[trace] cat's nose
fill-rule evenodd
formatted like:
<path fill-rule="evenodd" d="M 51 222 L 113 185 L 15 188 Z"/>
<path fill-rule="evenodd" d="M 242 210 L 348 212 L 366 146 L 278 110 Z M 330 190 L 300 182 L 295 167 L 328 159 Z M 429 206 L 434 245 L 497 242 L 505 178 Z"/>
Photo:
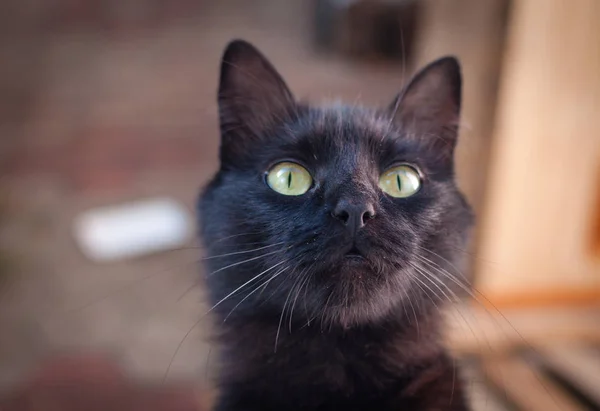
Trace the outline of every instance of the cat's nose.
<path fill-rule="evenodd" d="M 375 211 L 373 205 L 370 203 L 365 201 L 353 202 L 342 198 L 337 204 L 332 212 L 332 216 L 343 223 L 349 230 L 353 232 L 365 226 L 368 220 L 372 219 L 375 215 Z"/>

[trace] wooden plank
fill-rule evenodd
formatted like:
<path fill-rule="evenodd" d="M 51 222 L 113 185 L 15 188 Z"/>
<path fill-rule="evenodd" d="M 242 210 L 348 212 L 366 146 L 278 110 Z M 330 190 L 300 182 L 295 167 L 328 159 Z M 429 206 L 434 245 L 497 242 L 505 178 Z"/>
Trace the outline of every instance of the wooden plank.
<path fill-rule="evenodd" d="M 451 1 L 425 0 L 420 2 L 422 11 L 415 60 L 417 68 L 447 54 L 455 55 L 461 60 L 464 77 L 461 135 L 457 149 L 457 174 L 458 182 L 477 214 L 483 210 L 482 203 L 484 196 L 496 105 L 497 85 L 500 72 L 505 35 L 506 17 L 509 2 L 505 0 L 455 0 Z"/>
<path fill-rule="evenodd" d="M 582 287 L 574 285 L 546 289 L 533 292 L 529 291 L 519 292 L 497 292 L 491 291 L 486 293 L 491 307 L 491 304 L 502 309 L 547 307 L 568 306 L 587 306 L 594 305 L 598 306 L 600 299 L 600 285 Z"/>
<path fill-rule="evenodd" d="M 593 209 L 595 214 L 593 217 L 595 221 L 592 225 L 591 234 L 591 252 L 593 257 L 600 259 L 600 160 L 597 162 L 599 163 L 597 175 L 598 175 L 597 180 L 596 189 L 597 193 L 596 200 L 596 204 Z"/>
<path fill-rule="evenodd" d="M 481 384 L 476 388 L 472 389 L 469 393 L 469 399 L 472 410 L 479 411 L 509 411 L 509 408 L 506 407 L 487 386 Z"/>
<path fill-rule="evenodd" d="M 542 357 L 542 361 L 559 374 L 570 381 L 575 387 L 593 401 L 600 407 L 600 353 L 592 349 L 586 347 L 568 346 L 554 346 L 550 347 L 545 347 L 538 350 Z"/>
<path fill-rule="evenodd" d="M 509 411 L 505 404 L 492 392 L 487 384 L 485 384 L 484 377 L 480 368 L 476 365 L 466 363 L 460 365 L 461 375 L 465 385 L 466 394 L 471 406 L 471 409 L 477 411 Z"/>
<path fill-rule="evenodd" d="M 477 306 L 465 304 L 455 306 L 449 309 L 446 325 L 446 339 L 448 347 L 457 355 L 474 354 L 496 355 L 516 347 L 535 347 L 547 345 L 548 341 L 555 343 L 583 343 L 596 344 L 600 343 L 600 310 L 591 307 L 575 308 L 501 310 L 501 315 L 498 310 L 492 309 L 487 310 Z"/>
<path fill-rule="evenodd" d="M 486 377 L 503 392 L 505 392 L 510 401 L 517 405 L 520 409 L 528 411 L 582 411 L 587 409 L 566 393 L 562 388 L 551 381 L 534 368 L 518 357 L 515 356 L 483 361 L 483 367 Z"/>
<path fill-rule="evenodd" d="M 600 147 L 598 132 L 600 128 L 600 75 L 600 29 L 600 0 L 579 0 L 572 2 L 561 0 L 532 1 L 512 1 L 506 53 L 504 58 L 496 124 L 484 213 L 479 215 L 480 242 L 477 271 L 478 288 L 486 293 L 526 295 L 536 295 L 557 289 L 596 288 L 600 287 L 600 260 L 592 261 L 589 251 L 591 226 L 594 216 L 598 184 L 597 175 Z"/>

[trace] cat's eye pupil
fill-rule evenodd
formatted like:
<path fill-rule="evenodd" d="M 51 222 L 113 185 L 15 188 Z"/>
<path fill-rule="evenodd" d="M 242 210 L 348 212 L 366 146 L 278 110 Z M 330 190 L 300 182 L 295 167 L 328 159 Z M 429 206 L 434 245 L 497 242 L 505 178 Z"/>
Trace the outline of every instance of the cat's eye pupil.
<path fill-rule="evenodd" d="M 308 170 L 299 164 L 291 162 L 281 162 L 272 167 L 267 173 L 266 180 L 269 187 L 280 194 L 292 196 L 298 196 L 304 194 L 309 190 L 313 183 L 312 178 Z"/>
<path fill-rule="evenodd" d="M 400 166 L 393 167 L 381 174 L 379 181 L 379 186 L 383 192 L 394 198 L 406 198 L 412 196 L 420 189 L 421 183 L 421 178 L 418 171 L 414 167 L 407 165 L 398 165 Z"/>

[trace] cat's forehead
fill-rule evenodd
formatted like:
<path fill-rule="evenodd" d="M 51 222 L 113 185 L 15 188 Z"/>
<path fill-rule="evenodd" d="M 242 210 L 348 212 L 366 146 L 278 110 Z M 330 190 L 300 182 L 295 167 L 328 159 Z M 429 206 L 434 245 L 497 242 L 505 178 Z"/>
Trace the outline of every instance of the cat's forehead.
<path fill-rule="evenodd" d="M 370 173 L 375 169 L 382 170 L 398 163 L 407 163 L 417 167 L 424 173 L 444 176 L 449 163 L 442 158 L 442 153 L 432 145 L 438 140 L 412 131 L 392 120 L 392 113 L 386 109 L 374 109 L 337 104 L 333 105 L 306 107 L 296 123 L 278 136 L 266 151 L 269 163 L 282 159 L 296 159 L 308 166 L 320 167 L 341 175 L 350 173 L 355 174 L 362 171 Z"/>
<path fill-rule="evenodd" d="M 342 172 L 351 172 L 356 173 L 359 168 L 368 169 L 386 160 L 386 156 L 397 151 L 394 147 L 398 145 L 398 133 L 389 117 L 382 113 L 373 109 L 335 104 L 306 107 L 298 118 L 296 122 L 279 135 L 267 151 L 271 157 L 297 159 L 307 165 L 317 165 Z M 269 158 L 270 163 L 274 160 Z"/>
<path fill-rule="evenodd" d="M 336 104 L 321 106 L 307 106 L 301 110 L 293 123 L 286 124 L 279 132 L 272 135 L 272 139 L 258 148 L 266 156 L 265 161 L 270 164 L 274 161 L 286 158 L 298 160 L 307 165 L 317 164 L 329 168 L 355 172 L 357 168 L 369 169 L 386 166 L 396 161 L 415 162 L 416 158 L 426 153 L 420 145 L 418 139 L 414 139 L 391 120 L 390 113 L 386 110 L 380 110 L 354 106 Z"/>
<path fill-rule="evenodd" d="M 324 137 L 333 137 L 342 139 L 346 138 L 353 139 L 357 136 L 361 136 L 365 138 L 381 137 L 382 138 L 392 132 L 390 119 L 380 111 L 363 107 L 351 106 L 335 102 L 309 108 L 306 113 L 300 121 L 303 129 L 306 133 Z"/>

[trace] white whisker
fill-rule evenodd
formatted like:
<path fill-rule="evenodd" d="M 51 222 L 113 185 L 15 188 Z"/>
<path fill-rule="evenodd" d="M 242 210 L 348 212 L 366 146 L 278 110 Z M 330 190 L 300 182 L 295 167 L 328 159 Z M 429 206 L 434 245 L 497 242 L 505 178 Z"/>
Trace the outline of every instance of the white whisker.
<path fill-rule="evenodd" d="M 233 267 L 253 261 L 278 253 L 284 252 L 286 250 L 278 250 L 267 253 L 254 257 L 238 262 L 230 264 L 224 267 L 222 267 L 206 275 L 207 278 L 217 273 Z M 197 284 L 195 281 L 193 284 L 188 287 L 185 291 L 177 300 L 178 302 L 187 295 Z"/>
<path fill-rule="evenodd" d="M 236 255 L 245 254 L 254 252 L 269 248 L 271 248 L 285 243 L 283 242 L 279 242 L 277 243 L 257 248 L 251 250 L 247 250 L 234 252 L 223 254 L 206 257 L 202 258 L 202 261 L 208 260 L 225 257 Z"/>
<path fill-rule="evenodd" d="M 288 269 L 290 268 L 290 266 L 286 266 L 278 271 L 268 279 L 266 280 L 261 284 L 260 284 L 253 290 L 249 293 L 240 301 L 239 301 L 227 315 L 222 322 L 226 322 L 226 321 L 232 314 L 245 300 L 251 296 L 260 289 L 268 285 L 269 281 L 270 282 L 277 277 L 282 273 Z"/>
<path fill-rule="evenodd" d="M 298 298 L 305 284 L 310 277 L 310 273 L 306 273 L 305 269 L 302 274 L 302 279 L 298 288 L 296 295 L 292 304 L 290 312 L 289 325 L 289 331 L 291 334 L 292 330 L 292 321 L 294 309 L 295 306 Z"/>
<path fill-rule="evenodd" d="M 209 313 L 222 303 L 242 289 L 246 286 L 254 281 L 259 278 L 267 272 L 286 262 L 286 260 L 284 260 L 274 265 L 258 274 L 228 294 L 219 301 L 208 310 Z"/>
<path fill-rule="evenodd" d="M 286 307 L 288 303 L 290 297 L 298 281 L 296 281 L 293 285 L 288 294 L 284 303 L 281 314 L 277 330 L 275 339 L 274 352 L 276 352 L 280 333 L 281 327 L 285 313 Z"/>

